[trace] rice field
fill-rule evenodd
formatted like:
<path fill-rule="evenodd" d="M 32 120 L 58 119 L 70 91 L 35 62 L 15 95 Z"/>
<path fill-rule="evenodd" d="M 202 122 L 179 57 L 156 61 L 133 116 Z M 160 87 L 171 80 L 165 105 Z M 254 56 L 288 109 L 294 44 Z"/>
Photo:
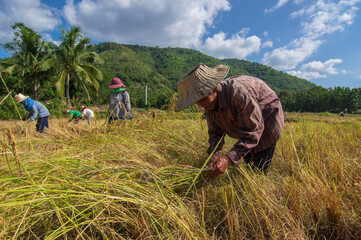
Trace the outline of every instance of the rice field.
<path fill-rule="evenodd" d="M 137 112 L 133 121 L 121 121 L 107 126 L 104 119 L 96 119 L 90 126 L 85 119 L 76 124 L 67 123 L 68 119 L 49 118 L 50 129 L 44 134 L 35 133 L 35 123 L 7 121 L 0 121 L 0 239 L 361 239 L 361 116 L 346 117 L 342 119 L 336 116 L 304 115 L 288 114 L 283 135 L 278 143 L 269 174 L 265 176 L 254 172 L 244 163 L 229 168 L 226 174 L 214 180 L 204 177 L 201 171 L 207 158 L 207 123 L 200 118 L 200 113 L 170 115 L 161 111 L 154 119 L 148 112 Z M 227 137 L 224 152 L 231 148 L 235 140 Z"/>

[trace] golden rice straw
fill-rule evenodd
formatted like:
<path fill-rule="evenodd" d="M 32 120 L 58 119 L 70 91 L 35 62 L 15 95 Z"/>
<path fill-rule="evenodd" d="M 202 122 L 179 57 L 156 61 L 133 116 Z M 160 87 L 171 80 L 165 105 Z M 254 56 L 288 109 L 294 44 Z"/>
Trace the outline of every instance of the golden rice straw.
<path fill-rule="evenodd" d="M 7 95 L 7 96 L 6 95 L 0 103 L 0 105 L 4 102 L 7 97 L 12 93 L 12 91 L 10 91 Z"/>
<path fill-rule="evenodd" d="M 7 128 L 6 130 L 7 132 L 8 140 L 10 147 L 11 145 L 11 150 L 19 167 L 20 174 L 22 174 L 20 161 L 19 156 L 17 152 L 16 143 L 15 139 L 10 129 Z"/>

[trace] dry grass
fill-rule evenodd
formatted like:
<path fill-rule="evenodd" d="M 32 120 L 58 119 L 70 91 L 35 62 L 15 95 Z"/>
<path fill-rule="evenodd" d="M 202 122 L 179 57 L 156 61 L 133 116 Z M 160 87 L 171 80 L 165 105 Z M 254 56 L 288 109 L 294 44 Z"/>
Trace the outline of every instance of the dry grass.
<path fill-rule="evenodd" d="M 67 124 L 67 119 L 50 119 L 50 130 L 45 134 L 35 133 L 35 123 L 16 124 L 12 121 L 1 121 L 2 137 L 0 147 L 0 239 L 191 239 L 361 239 L 361 147 L 361 126 L 359 118 L 338 118 L 314 116 L 296 116 L 297 121 L 286 123 L 284 133 L 278 144 L 268 177 L 253 173 L 244 163 L 233 167 L 219 179 L 209 180 L 201 176 L 191 185 L 207 157 L 207 127 L 197 114 L 168 115 L 160 111 L 155 119 L 136 112 L 134 121 L 124 121 L 108 126 L 103 125 L 105 119 L 98 119 L 90 127 L 84 120 L 77 124 Z M 225 150 L 231 148 L 234 140 L 226 138 Z M 16 155 L 12 143 L 12 138 L 16 143 Z M 184 169 L 181 164 L 192 166 Z"/>

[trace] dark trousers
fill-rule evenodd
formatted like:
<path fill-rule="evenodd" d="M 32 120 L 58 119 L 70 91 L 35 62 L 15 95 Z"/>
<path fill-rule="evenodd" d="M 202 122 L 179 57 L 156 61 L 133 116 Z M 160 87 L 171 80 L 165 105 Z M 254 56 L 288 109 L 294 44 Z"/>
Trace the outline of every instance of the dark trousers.
<path fill-rule="evenodd" d="M 250 154 L 250 153 L 245 156 L 244 159 L 245 162 L 251 165 L 252 169 L 257 169 L 265 174 L 267 174 L 269 166 L 270 166 L 276 145 L 276 143 L 269 148 L 265 150 L 258 152 L 255 154 Z"/>
<path fill-rule="evenodd" d="M 42 133 L 44 131 L 44 127 L 47 127 L 48 129 L 48 116 L 44 117 L 38 118 L 36 125 L 36 131 Z"/>

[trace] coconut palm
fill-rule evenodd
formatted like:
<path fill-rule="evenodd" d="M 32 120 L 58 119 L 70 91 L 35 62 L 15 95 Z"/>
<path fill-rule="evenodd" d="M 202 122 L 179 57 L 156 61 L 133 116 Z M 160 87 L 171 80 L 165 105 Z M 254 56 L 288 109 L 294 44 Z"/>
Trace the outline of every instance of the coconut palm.
<path fill-rule="evenodd" d="M 98 55 L 94 52 L 87 51 L 87 45 L 90 44 L 90 39 L 83 36 L 79 27 L 71 27 L 70 31 L 65 31 L 62 27 L 62 38 L 61 43 L 56 52 L 56 58 L 61 70 L 59 79 L 56 85 L 60 95 L 64 95 L 64 91 L 67 101 L 67 105 L 71 107 L 70 100 L 70 81 L 72 81 L 74 88 L 78 90 L 84 90 L 87 95 L 89 100 L 91 100 L 90 93 L 94 93 L 97 94 L 99 87 L 99 83 L 103 78 L 102 72 L 96 68 L 95 64 L 100 63 L 101 61 Z"/>
<path fill-rule="evenodd" d="M 35 99 L 37 99 L 39 95 L 41 81 L 48 78 L 46 72 L 52 67 L 50 59 L 55 46 L 54 44 L 45 42 L 41 40 L 41 36 L 36 32 L 22 23 L 16 23 L 11 27 L 15 30 L 14 34 L 15 36 L 12 42 L 8 42 L 2 46 L 9 51 L 14 53 L 15 58 L 9 60 L 10 62 L 3 64 L 8 66 L 2 71 L 12 74 L 17 74 L 21 75 L 23 83 L 22 84 L 22 91 L 24 94 L 24 89 L 25 81 L 33 81 L 34 86 L 33 90 Z"/>

